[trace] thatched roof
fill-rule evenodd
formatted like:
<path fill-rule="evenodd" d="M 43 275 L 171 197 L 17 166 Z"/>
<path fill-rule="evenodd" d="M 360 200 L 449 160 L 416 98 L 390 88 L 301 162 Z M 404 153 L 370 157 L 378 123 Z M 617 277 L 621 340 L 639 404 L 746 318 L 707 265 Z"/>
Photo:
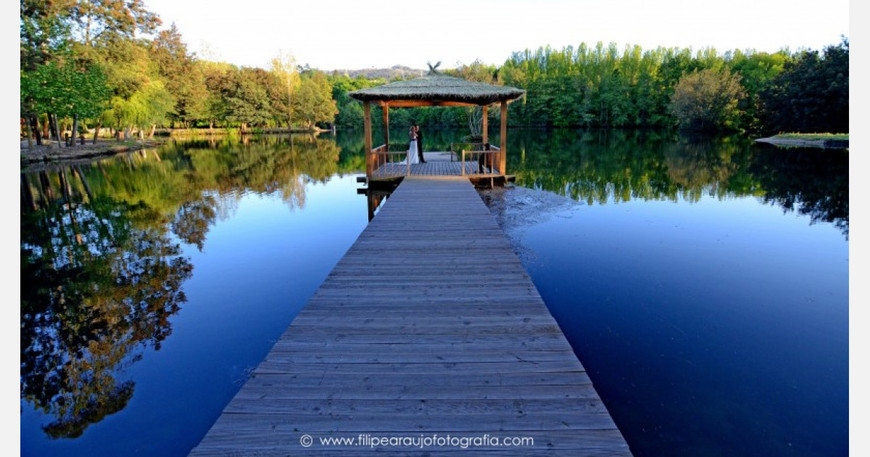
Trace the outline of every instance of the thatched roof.
<path fill-rule="evenodd" d="M 486 105 L 497 102 L 514 100 L 524 95 L 525 91 L 517 88 L 505 86 L 498 86 L 437 74 L 431 74 L 414 79 L 398 81 L 383 85 L 350 92 L 349 96 L 361 101 L 391 102 L 400 101 L 415 101 L 428 102 L 434 105 L 450 102 L 464 103 L 476 105 Z"/>

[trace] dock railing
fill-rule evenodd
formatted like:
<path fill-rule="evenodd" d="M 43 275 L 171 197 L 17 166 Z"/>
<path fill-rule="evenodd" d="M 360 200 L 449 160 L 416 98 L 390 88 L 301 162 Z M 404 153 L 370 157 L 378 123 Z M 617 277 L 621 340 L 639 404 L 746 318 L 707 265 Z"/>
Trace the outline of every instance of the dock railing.
<path fill-rule="evenodd" d="M 485 173 L 494 174 L 498 156 L 501 152 L 500 148 L 487 143 L 451 143 L 451 150 L 456 151 L 456 145 L 466 146 L 469 148 L 462 147 L 459 151 L 459 158 L 461 165 L 462 175 L 471 174 L 483 174 Z M 476 171 L 473 166 L 468 170 L 466 170 L 465 161 L 477 162 L 478 165 Z"/>
<path fill-rule="evenodd" d="M 378 173 L 378 177 L 401 176 L 410 176 L 410 164 L 407 159 L 408 150 L 398 151 L 390 151 L 388 145 L 383 144 L 371 150 L 373 167 Z"/>

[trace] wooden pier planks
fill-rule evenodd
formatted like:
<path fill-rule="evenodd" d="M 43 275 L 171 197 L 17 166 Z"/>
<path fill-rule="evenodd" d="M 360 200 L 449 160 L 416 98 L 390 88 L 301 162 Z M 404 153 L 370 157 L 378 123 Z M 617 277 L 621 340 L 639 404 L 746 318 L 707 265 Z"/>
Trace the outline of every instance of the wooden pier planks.
<path fill-rule="evenodd" d="M 376 451 L 415 455 L 470 453 L 481 455 L 564 455 L 577 456 L 632 455 L 569 345 L 522 266 L 512 247 L 467 179 L 410 177 L 404 180 L 302 310 L 195 449 L 191 456 L 268 455 L 359 455 L 374 450 L 367 446 L 324 445 L 320 438 L 405 437 L 530 437 L 535 445 L 511 448 L 492 445 L 473 447 L 378 447 Z M 299 443 L 305 434 L 314 440 L 309 448 Z"/>

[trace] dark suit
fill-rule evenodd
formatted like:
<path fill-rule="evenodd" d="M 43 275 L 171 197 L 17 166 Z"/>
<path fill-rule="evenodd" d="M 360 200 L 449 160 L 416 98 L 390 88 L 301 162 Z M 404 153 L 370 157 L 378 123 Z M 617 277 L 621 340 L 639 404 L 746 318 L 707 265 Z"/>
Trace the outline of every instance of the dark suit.
<path fill-rule="evenodd" d="M 416 131 L 417 141 L 417 146 L 418 158 L 420 163 L 425 163 L 424 154 L 423 156 L 422 136 L 422 132 L 419 130 Z"/>

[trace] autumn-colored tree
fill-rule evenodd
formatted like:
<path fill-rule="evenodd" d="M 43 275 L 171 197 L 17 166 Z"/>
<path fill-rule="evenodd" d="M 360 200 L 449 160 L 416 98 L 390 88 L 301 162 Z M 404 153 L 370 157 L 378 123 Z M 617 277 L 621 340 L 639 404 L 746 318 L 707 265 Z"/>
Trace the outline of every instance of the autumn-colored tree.
<path fill-rule="evenodd" d="M 283 51 L 270 62 L 270 72 L 274 74 L 281 82 L 283 87 L 286 92 L 286 111 L 288 128 L 292 128 L 293 112 L 293 97 L 298 89 L 301 82 L 299 73 L 296 66 L 295 58 L 289 53 Z"/>
<path fill-rule="evenodd" d="M 669 108 L 681 128 L 693 130 L 707 131 L 716 130 L 732 130 L 738 127 L 737 122 L 741 113 L 738 107 L 739 103 L 745 96 L 745 91 L 740 84 L 740 76 L 731 73 L 726 67 L 721 70 L 707 69 L 684 75 L 676 85 Z"/>

